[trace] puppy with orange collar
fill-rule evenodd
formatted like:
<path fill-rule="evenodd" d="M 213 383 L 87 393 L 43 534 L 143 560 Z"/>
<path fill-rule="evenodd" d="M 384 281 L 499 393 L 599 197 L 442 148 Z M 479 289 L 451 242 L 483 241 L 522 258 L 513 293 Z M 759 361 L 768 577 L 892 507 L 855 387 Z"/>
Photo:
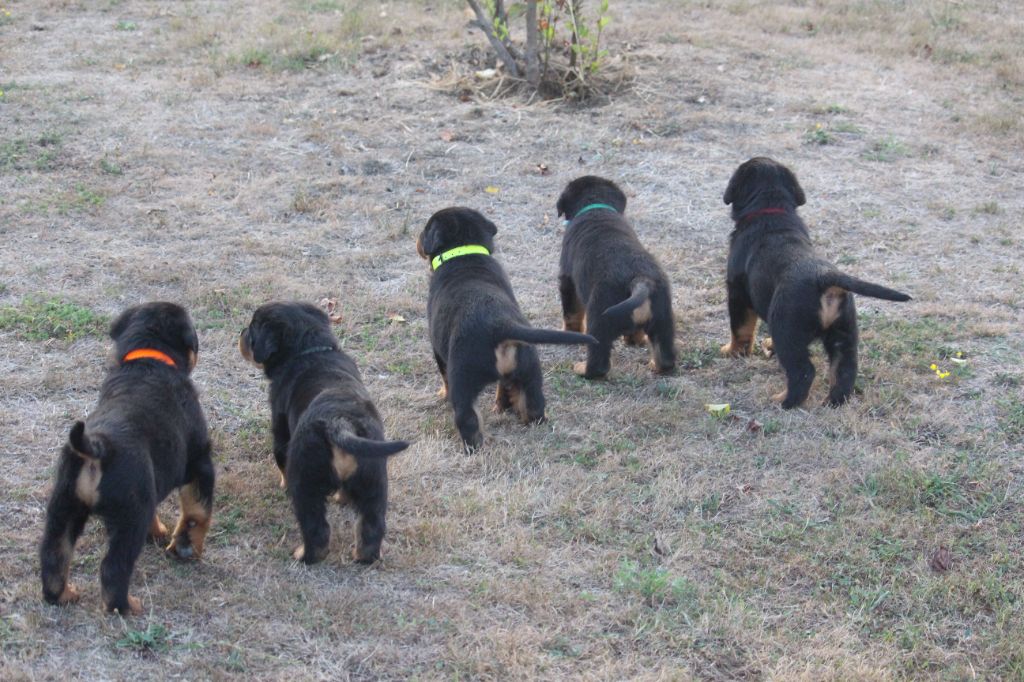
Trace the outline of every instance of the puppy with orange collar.
<path fill-rule="evenodd" d="M 99 403 L 84 421 L 76 421 L 61 455 L 55 485 L 47 507 L 46 525 L 40 551 L 43 598 L 51 604 L 67 604 L 79 600 L 78 590 L 68 580 L 74 545 L 90 515 L 100 516 L 107 530 L 109 547 L 99 569 L 104 608 L 126 615 L 142 614 L 141 600 L 129 594 L 129 581 L 147 535 L 162 539 L 168 531 L 156 515 L 156 507 L 173 489 L 180 489 L 180 517 L 166 551 L 182 559 L 200 558 L 211 520 L 214 477 L 207 426 L 190 374 L 196 363 L 198 348 L 197 334 L 185 309 L 172 303 L 154 302 L 127 309 L 110 327 L 116 362 L 102 385 Z"/>

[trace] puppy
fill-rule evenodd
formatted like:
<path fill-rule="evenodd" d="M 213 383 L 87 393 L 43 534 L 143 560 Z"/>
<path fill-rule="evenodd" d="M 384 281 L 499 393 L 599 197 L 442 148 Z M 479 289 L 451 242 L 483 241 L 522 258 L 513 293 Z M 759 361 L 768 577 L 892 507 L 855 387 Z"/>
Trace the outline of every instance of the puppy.
<path fill-rule="evenodd" d="M 787 388 L 773 398 L 786 409 L 801 405 L 808 396 L 815 372 L 807 347 L 816 337 L 822 340 L 829 359 L 830 390 L 826 403 L 836 407 L 846 402 L 852 392 L 857 372 L 858 333 L 853 293 L 891 301 L 908 301 L 911 296 L 843 273 L 815 254 L 807 228 L 795 210 L 805 203 L 805 194 L 791 170 L 769 158 L 758 157 L 741 164 L 733 175 L 723 196 L 725 204 L 731 204 L 735 226 L 731 235 L 727 271 L 728 307 L 732 340 L 720 349 L 727 356 L 749 355 L 753 349 L 758 318 L 768 321 L 772 334 L 771 347 L 787 375 Z"/>
<path fill-rule="evenodd" d="M 596 339 L 584 334 L 531 328 L 522 313 L 501 265 L 492 256 L 497 227 L 477 211 L 468 208 L 452 207 L 437 212 L 429 220 L 417 240 L 417 252 L 430 261 L 433 272 L 430 282 L 428 305 L 429 330 L 434 354 L 443 383 L 440 395 L 448 399 L 454 411 L 455 421 L 467 451 L 482 444 L 479 415 L 473 406 L 477 395 L 489 383 L 498 382 L 495 411 L 514 410 L 524 424 L 544 420 L 544 401 L 541 369 L 537 352 L 529 343 L 568 344 L 595 343 Z"/>
<path fill-rule="evenodd" d="M 206 424 L 190 374 L 196 363 L 198 348 L 197 334 L 185 309 L 172 303 L 154 302 L 127 309 L 112 325 L 109 333 L 114 342 L 114 364 L 102 386 L 99 402 L 84 422 L 76 421 L 60 457 L 54 490 L 50 496 L 40 553 L 43 596 L 51 605 L 75 602 L 80 596 L 68 577 L 75 543 L 91 513 L 101 517 L 107 530 L 109 546 L 100 569 L 103 602 L 107 610 L 141 615 L 141 601 L 128 593 L 133 568 L 148 534 L 162 539 L 168 532 L 155 513 L 157 505 L 173 490 L 180 487 L 180 515 L 167 551 L 183 559 L 200 558 L 211 519 L 214 473 Z"/>
<path fill-rule="evenodd" d="M 586 362 L 575 363 L 574 371 L 589 379 L 604 377 L 610 369 L 610 355 L 614 339 L 621 335 L 629 345 L 641 345 L 646 338 L 650 341 L 651 369 L 660 374 L 672 373 L 675 366 L 674 327 L 669 280 L 656 260 L 640 243 L 635 232 L 622 214 L 626 205 L 626 196 L 613 182 L 596 176 L 584 176 L 569 182 L 557 203 L 558 214 L 567 220 L 560 261 L 559 285 L 565 330 L 585 331 L 599 341 L 589 348 Z"/>
<path fill-rule="evenodd" d="M 353 559 L 360 563 L 372 563 L 379 559 L 386 526 L 387 493 L 387 458 L 409 447 L 406 441 L 385 441 L 382 421 L 365 387 L 355 362 L 339 348 L 326 314 L 317 307 L 306 303 L 274 302 L 259 307 L 239 338 L 241 356 L 262 369 L 270 381 L 271 422 L 274 455 L 291 499 L 304 543 L 294 550 L 293 557 L 310 565 L 323 560 L 328 553 L 330 526 L 326 519 L 326 497 L 340 492 L 339 500 L 353 504 L 357 514 Z"/>

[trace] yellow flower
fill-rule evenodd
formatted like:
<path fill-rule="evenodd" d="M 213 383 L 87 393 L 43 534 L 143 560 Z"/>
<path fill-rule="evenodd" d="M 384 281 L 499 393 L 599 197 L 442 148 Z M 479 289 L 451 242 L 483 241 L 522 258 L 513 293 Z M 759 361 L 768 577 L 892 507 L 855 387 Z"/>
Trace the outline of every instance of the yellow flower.
<path fill-rule="evenodd" d="M 930 369 L 936 371 L 938 369 L 936 364 L 934 363 L 933 363 L 930 365 Z"/>

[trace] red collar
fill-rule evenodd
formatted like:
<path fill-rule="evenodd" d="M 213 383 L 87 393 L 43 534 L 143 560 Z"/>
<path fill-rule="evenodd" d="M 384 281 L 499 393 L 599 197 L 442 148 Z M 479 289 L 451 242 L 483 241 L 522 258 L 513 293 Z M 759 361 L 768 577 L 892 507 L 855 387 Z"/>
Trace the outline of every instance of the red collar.
<path fill-rule="evenodd" d="M 142 359 L 151 359 L 159 361 L 172 367 L 177 368 L 175 361 L 168 355 L 158 350 L 154 349 L 145 348 L 133 350 L 128 353 L 123 357 L 122 362 L 125 363 Z"/>
<path fill-rule="evenodd" d="M 785 214 L 788 209 L 775 207 L 777 208 L 766 208 L 754 211 L 741 217 L 736 220 L 737 224 L 742 224 L 761 216 L 775 214 Z"/>

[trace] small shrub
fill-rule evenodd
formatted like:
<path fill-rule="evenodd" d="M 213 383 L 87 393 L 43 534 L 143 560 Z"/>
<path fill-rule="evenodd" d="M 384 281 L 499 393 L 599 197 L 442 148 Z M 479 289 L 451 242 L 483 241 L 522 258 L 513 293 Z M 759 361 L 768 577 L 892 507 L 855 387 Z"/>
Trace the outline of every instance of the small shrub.
<path fill-rule="evenodd" d="M 127 629 L 123 637 L 116 643 L 117 648 L 130 649 L 140 652 L 163 652 L 169 648 L 170 634 L 165 626 L 158 624 L 149 624 L 145 630 L 139 630 Z"/>
<path fill-rule="evenodd" d="M 696 588 L 690 581 L 681 577 L 672 577 L 668 570 L 662 567 L 643 568 L 635 561 L 623 561 L 613 579 L 613 587 L 617 592 L 640 596 L 645 604 L 653 608 L 664 606 L 694 607 L 698 595 Z"/>

